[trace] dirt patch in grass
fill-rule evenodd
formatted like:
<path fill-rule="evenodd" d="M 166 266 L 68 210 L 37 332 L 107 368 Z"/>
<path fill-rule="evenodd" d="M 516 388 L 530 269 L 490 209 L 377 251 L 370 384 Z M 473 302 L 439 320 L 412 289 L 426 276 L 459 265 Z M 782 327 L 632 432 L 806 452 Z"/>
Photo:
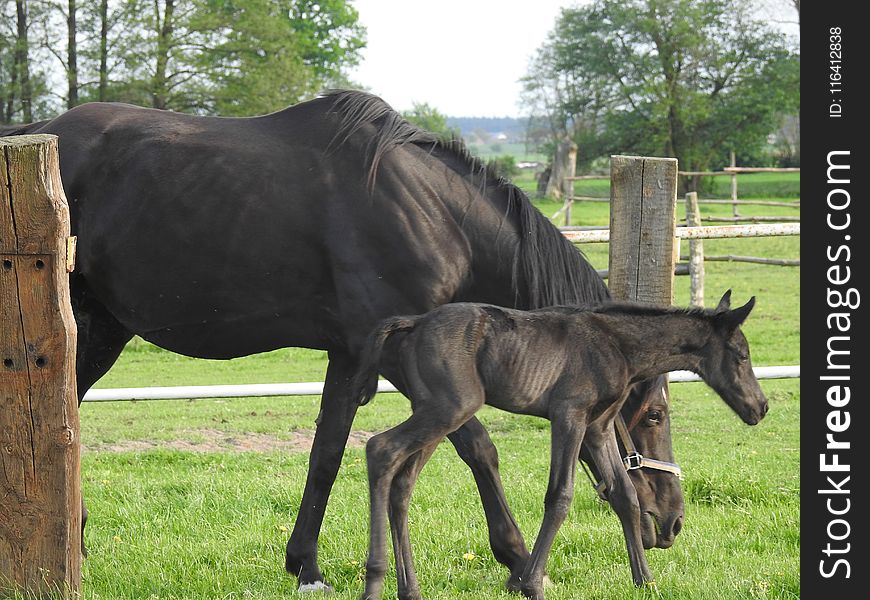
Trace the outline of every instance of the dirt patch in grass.
<path fill-rule="evenodd" d="M 292 452 L 309 452 L 313 443 L 314 430 L 294 430 L 286 439 L 269 434 L 249 432 L 230 432 L 207 428 L 185 430 L 181 432 L 185 439 L 165 440 L 129 440 L 107 443 L 82 444 L 83 451 L 103 452 L 138 452 L 156 449 L 165 449 L 198 452 L 266 452 L 278 450 Z M 348 441 L 347 447 L 363 447 L 367 441 L 375 433 L 362 431 L 351 431 Z"/>

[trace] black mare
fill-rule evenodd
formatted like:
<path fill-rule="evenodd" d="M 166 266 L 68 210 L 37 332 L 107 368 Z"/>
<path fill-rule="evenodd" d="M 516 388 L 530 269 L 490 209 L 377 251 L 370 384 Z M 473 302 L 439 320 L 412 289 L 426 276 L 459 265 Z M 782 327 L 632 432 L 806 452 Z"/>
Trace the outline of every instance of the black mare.
<path fill-rule="evenodd" d="M 81 105 L 48 122 L 0 129 L 0 135 L 39 133 L 58 134 L 62 180 L 70 208 L 73 234 L 78 236 L 78 261 L 69 283 L 78 330 L 77 378 L 79 398 L 110 368 L 134 333 L 168 350 L 195 357 L 226 359 L 293 345 L 327 350 L 329 363 L 301 506 L 286 551 L 286 569 L 298 577 L 302 590 L 325 587 L 317 561 L 317 542 L 324 513 L 357 407 L 348 388 L 365 336 L 382 318 L 398 314 L 420 314 L 447 302 L 476 301 L 520 308 L 595 302 L 609 298 L 606 286 L 582 256 L 533 206 L 518 188 L 491 175 L 456 142 L 442 141 L 406 122 L 381 99 L 359 92 L 334 92 L 275 113 L 255 118 L 201 117 L 111 103 Z M 481 493 L 495 557 L 511 570 L 513 584 L 530 556 L 504 498 L 497 468 L 497 453 L 483 427 L 474 418 L 448 436 L 473 473 Z M 650 521 L 644 544 L 669 546 L 682 516 L 682 495 L 677 479 L 670 474 L 643 470 L 631 473 Z M 639 451 L 672 461 L 666 404 L 656 383 L 648 383 L 626 419 L 654 410 L 665 417 L 633 432 Z M 389 364 L 383 371 L 401 390 L 404 384 Z"/>
<path fill-rule="evenodd" d="M 618 450 L 614 421 L 634 383 L 675 370 L 690 370 L 700 375 L 747 424 L 754 425 L 765 416 L 769 405 L 753 372 L 747 342 L 739 327 L 754 307 L 754 296 L 745 306 L 730 310 L 730 290 L 714 310 L 690 310 L 612 303 L 593 308 L 520 311 L 476 303 L 445 304 L 422 316 L 388 318 L 370 334 L 354 384 L 361 405 L 374 395 L 382 356 L 399 365 L 413 413 L 404 423 L 371 438 L 366 446 L 370 500 L 370 541 L 363 600 L 378 600 L 382 595 L 387 562 L 385 528 L 387 513 L 392 534 L 399 596 L 402 600 L 422 599 L 414 569 L 407 521 L 410 496 L 420 471 L 441 440 L 473 416 L 485 403 L 512 412 L 543 417 L 551 421 L 551 463 L 542 524 L 528 563 L 520 578 L 520 589 L 527 597 L 543 600 L 545 565 L 557 532 L 567 514 L 573 497 L 577 452 L 584 443 L 607 484 L 610 502 L 621 521 L 635 585 L 653 582 L 641 540 L 641 509 Z M 384 355 L 385 342 L 394 337 L 392 348 Z"/>

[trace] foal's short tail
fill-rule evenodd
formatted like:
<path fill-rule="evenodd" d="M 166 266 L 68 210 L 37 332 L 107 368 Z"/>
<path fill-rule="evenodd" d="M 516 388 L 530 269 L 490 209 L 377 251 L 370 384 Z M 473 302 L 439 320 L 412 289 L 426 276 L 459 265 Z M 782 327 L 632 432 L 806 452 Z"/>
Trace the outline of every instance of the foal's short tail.
<path fill-rule="evenodd" d="M 365 342 L 361 356 L 360 364 L 352 382 L 352 390 L 360 405 L 366 405 L 376 393 L 377 388 L 380 359 L 384 345 L 389 337 L 393 334 L 400 331 L 408 331 L 414 328 L 418 317 L 408 317 L 400 316 L 386 319 L 380 322 L 368 336 Z"/>

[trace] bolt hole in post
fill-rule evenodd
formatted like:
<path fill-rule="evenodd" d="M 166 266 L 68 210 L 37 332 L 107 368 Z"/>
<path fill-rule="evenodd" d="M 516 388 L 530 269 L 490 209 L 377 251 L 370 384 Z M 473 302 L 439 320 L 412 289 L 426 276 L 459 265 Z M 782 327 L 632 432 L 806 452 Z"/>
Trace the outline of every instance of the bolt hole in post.
<path fill-rule="evenodd" d="M 4 358 L 3 363 L 4 367 L 8 369 L 12 369 L 14 366 L 14 361 L 10 358 Z"/>
<path fill-rule="evenodd" d="M 44 357 L 37 357 L 35 361 L 36 366 L 39 368 L 44 368 L 47 364 L 47 359 Z"/>
<path fill-rule="evenodd" d="M 3 268 L 7 270 L 11 270 L 13 266 L 13 265 L 12 261 L 8 259 L 4 259 L 3 262 Z"/>
<path fill-rule="evenodd" d="M 37 259 L 35 263 L 36 270 L 40 270 L 44 268 L 45 264 L 43 260 L 39 259 Z"/>

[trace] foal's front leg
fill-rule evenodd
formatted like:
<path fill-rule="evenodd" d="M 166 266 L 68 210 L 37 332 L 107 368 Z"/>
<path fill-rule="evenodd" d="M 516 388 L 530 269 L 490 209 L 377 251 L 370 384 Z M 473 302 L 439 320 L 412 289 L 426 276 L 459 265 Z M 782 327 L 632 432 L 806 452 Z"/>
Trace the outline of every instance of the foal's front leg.
<path fill-rule="evenodd" d="M 525 596 L 537 600 L 545 600 L 543 584 L 547 560 L 556 535 L 568 512 L 573 498 L 577 459 L 585 430 L 585 422 L 572 410 L 551 421 L 551 463 L 549 481 L 545 499 L 545 507 L 543 521 L 528 564 L 523 574 L 520 589 Z"/>
<path fill-rule="evenodd" d="M 590 426 L 586 444 L 599 468 L 608 493 L 608 500 L 620 520 L 625 538 L 634 583 L 638 586 L 654 583 L 654 579 L 649 568 L 643 548 L 640 523 L 640 508 L 636 490 L 620 457 L 614 428 L 611 421 L 605 426 L 597 422 Z"/>

